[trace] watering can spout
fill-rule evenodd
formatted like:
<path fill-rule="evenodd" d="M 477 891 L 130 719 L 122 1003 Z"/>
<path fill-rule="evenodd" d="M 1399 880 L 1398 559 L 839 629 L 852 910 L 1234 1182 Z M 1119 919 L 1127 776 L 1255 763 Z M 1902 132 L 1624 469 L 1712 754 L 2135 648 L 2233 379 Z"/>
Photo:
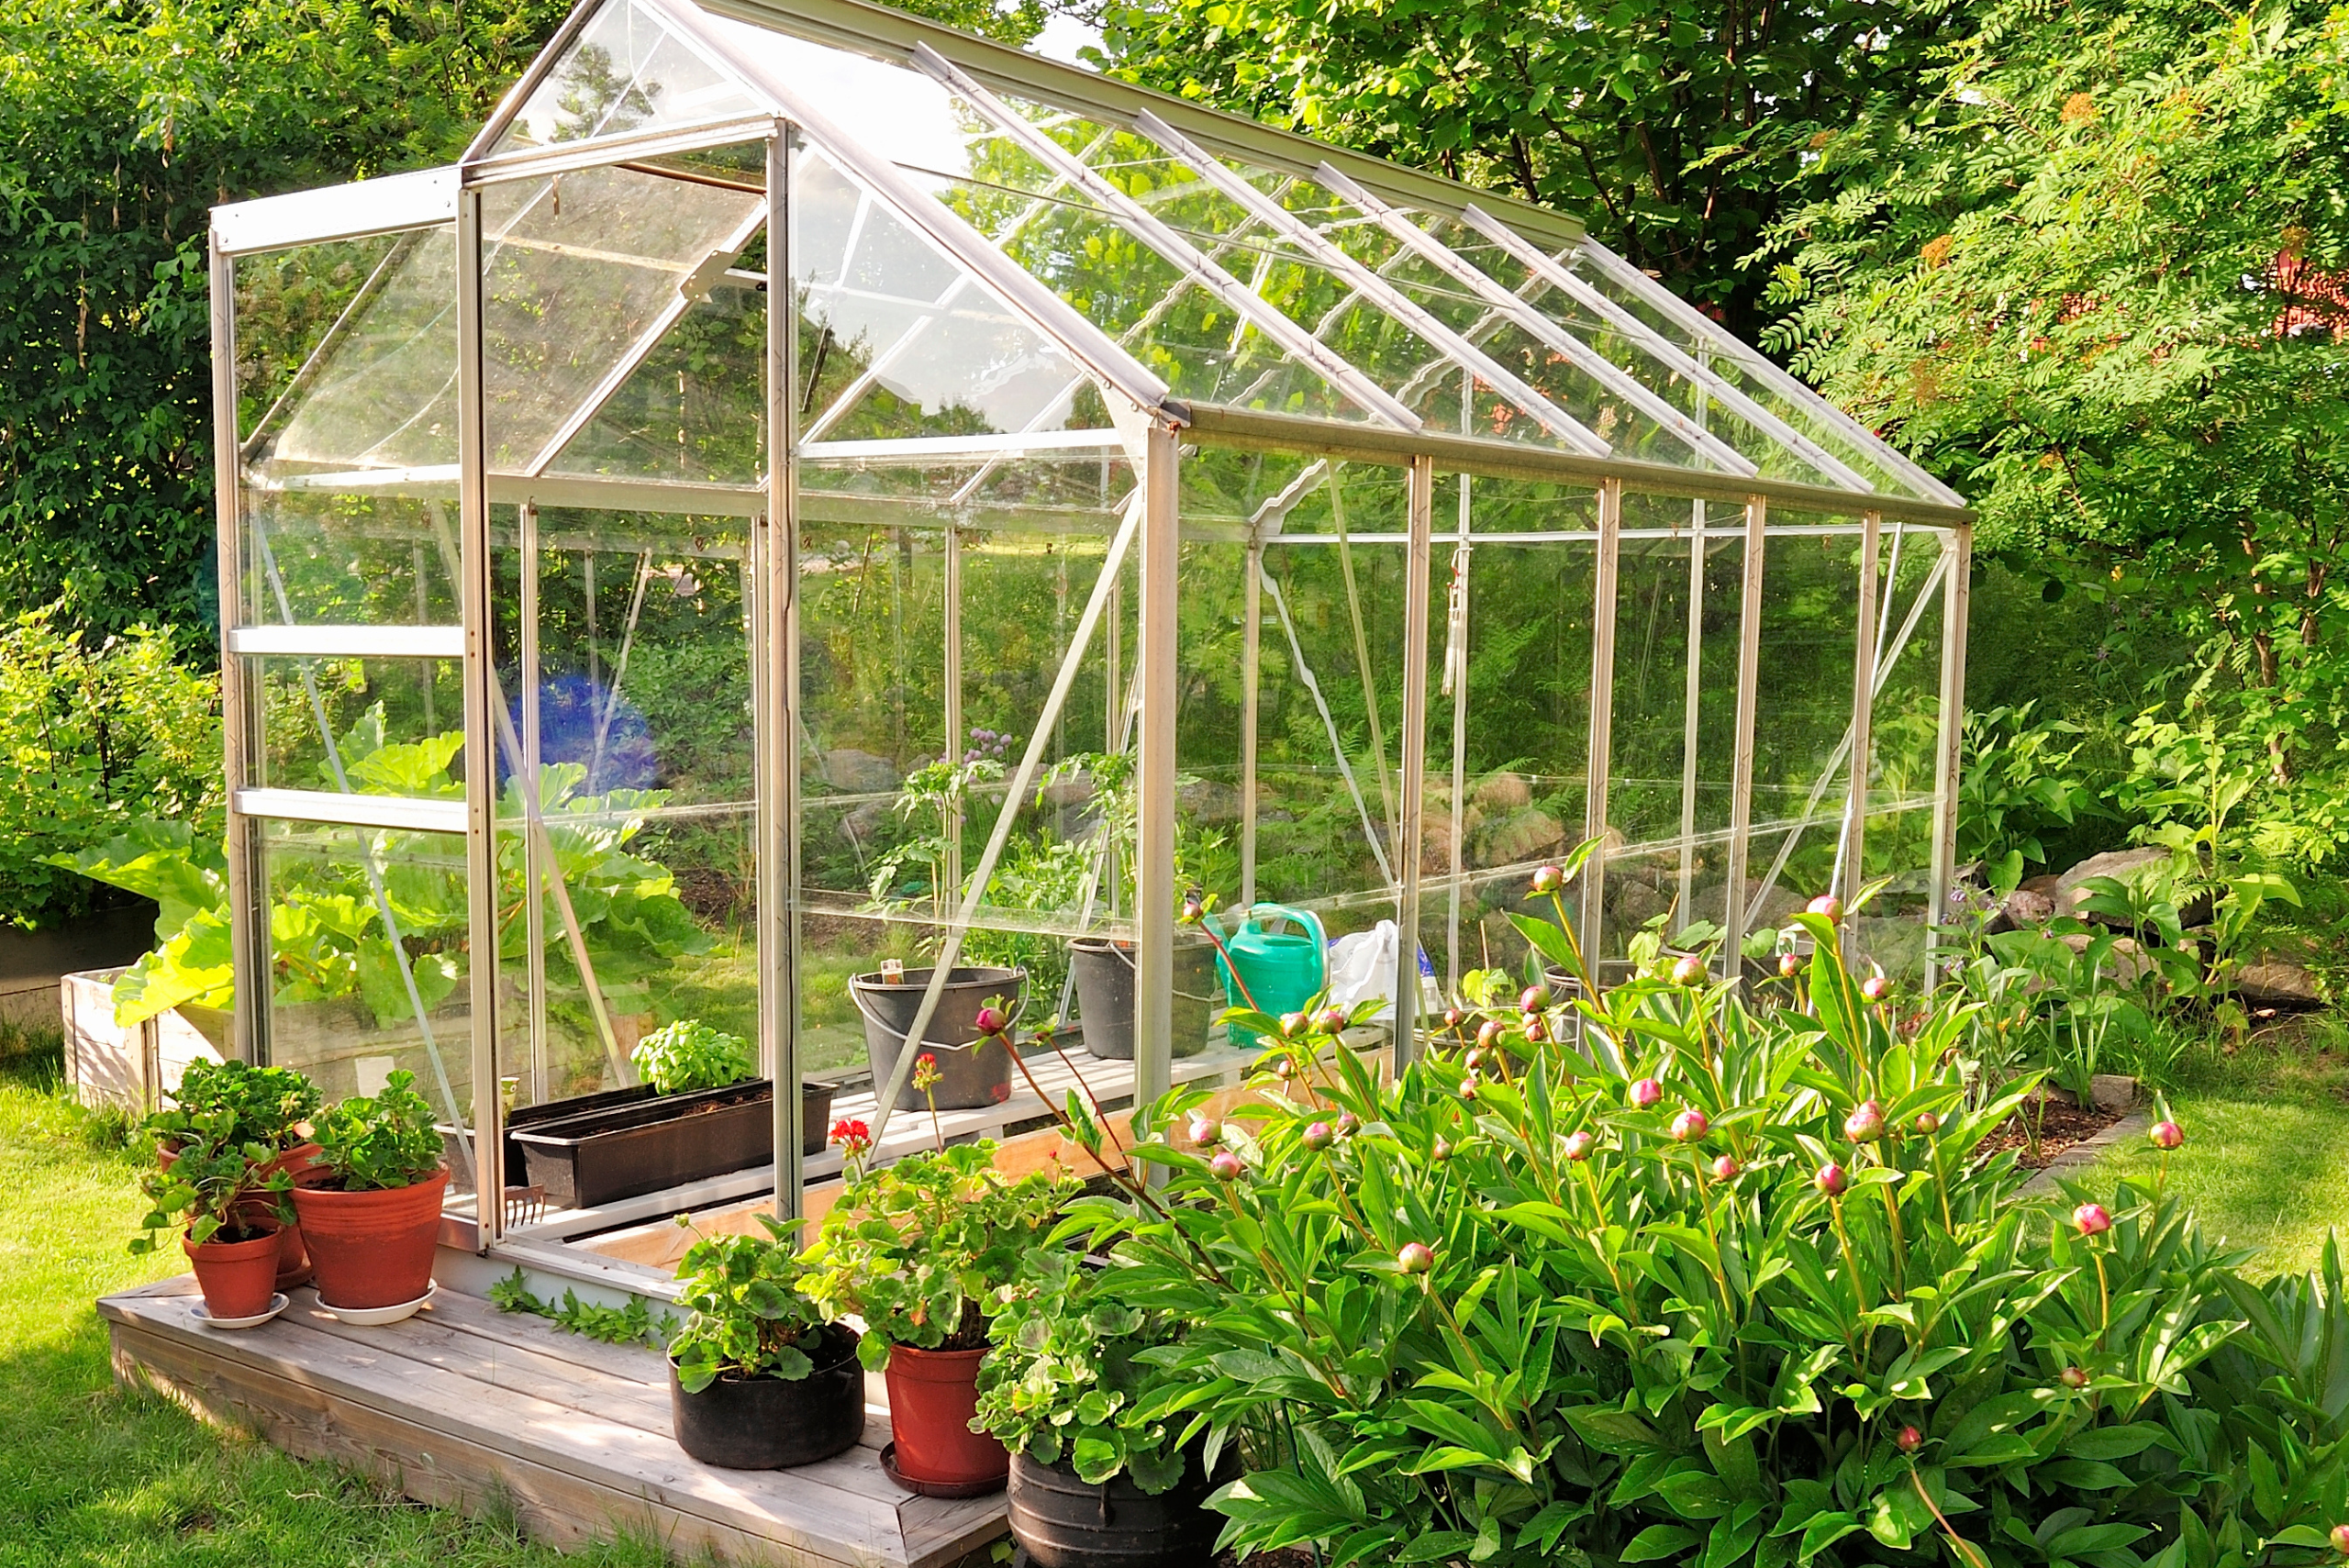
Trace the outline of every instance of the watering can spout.
<path fill-rule="evenodd" d="M 1328 986 L 1327 936 L 1318 917 L 1312 911 L 1272 903 L 1259 903 L 1248 908 L 1230 929 L 1214 913 L 1204 917 L 1223 948 L 1218 962 L 1230 1006 L 1247 1007 L 1275 1017 L 1302 1009 Z M 1259 1036 L 1236 1025 L 1227 1026 L 1232 1044 L 1244 1050 L 1256 1048 Z"/>

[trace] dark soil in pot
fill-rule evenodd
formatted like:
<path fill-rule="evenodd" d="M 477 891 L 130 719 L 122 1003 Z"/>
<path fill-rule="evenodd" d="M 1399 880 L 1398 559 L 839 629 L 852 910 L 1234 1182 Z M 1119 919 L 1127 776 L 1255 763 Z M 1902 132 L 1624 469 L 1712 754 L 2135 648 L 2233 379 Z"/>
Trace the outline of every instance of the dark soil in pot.
<path fill-rule="evenodd" d="M 725 1469 L 770 1470 L 809 1464 L 847 1451 L 862 1439 L 865 1419 L 863 1369 L 856 1355 L 859 1335 L 837 1323 L 824 1328 L 819 1343 L 809 1352 L 816 1367 L 803 1379 L 720 1377 L 699 1393 L 685 1392 L 671 1362 L 671 1391 L 675 1436 L 681 1448 L 695 1460 Z"/>
<path fill-rule="evenodd" d="M 1008 1495 L 1009 1528 L 1028 1559 L 1039 1568 L 1188 1568 L 1209 1562 L 1223 1518 L 1205 1508 L 1206 1497 L 1238 1473 L 1238 1454 L 1227 1451 L 1215 1477 L 1205 1473 L 1194 1451 L 1182 1481 L 1163 1494 L 1149 1496 L 1122 1473 L 1101 1484 L 1084 1483 L 1066 1462 L 1047 1465 L 1022 1452 L 1012 1455 Z"/>

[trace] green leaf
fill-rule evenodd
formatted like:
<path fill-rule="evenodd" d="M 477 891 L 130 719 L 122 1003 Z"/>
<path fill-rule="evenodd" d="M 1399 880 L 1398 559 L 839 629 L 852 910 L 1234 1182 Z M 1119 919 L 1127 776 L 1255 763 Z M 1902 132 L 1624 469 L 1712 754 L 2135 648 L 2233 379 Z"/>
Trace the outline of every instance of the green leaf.
<path fill-rule="evenodd" d="M 1696 1546 L 1701 1539 L 1696 1531 L 1679 1526 L 1653 1525 L 1642 1529 L 1625 1546 L 1619 1560 L 1626 1565 L 1676 1556 Z"/>

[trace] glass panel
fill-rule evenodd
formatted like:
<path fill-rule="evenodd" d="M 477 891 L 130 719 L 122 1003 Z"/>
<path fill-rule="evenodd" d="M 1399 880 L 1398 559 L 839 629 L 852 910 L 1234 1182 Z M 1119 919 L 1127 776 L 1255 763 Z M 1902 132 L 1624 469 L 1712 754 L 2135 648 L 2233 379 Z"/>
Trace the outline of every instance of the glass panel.
<path fill-rule="evenodd" d="M 690 306 L 657 346 L 551 464 L 551 472 L 744 484 L 758 483 L 763 466 L 760 435 L 764 417 L 765 293 L 747 284 L 727 283 Z"/>
<path fill-rule="evenodd" d="M 1787 857 L 1777 880 L 1777 895 L 1802 900 L 1830 885 L 1845 802 L 1857 626 L 1857 574 L 1861 535 L 1856 528 L 1824 534 L 1773 533 L 1765 558 L 1753 785 L 1754 858 L 1749 859 L 1750 898 L 1758 894 L 1783 848 Z M 1789 527 L 1820 526 L 1828 519 L 1772 508 L 1772 520 Z"/>
<path fill-rule="evenodd" d="M 491 466 L 505 471 L 535 472 L 548 443 L 581 417 L 609 378 L 627 372 L 642 339 L 665 333 L 689 305 L 684 287 L 706 261 L 737 253 L 749 242 L 765 206 L 762 195 L 611 167 L 490 186 L 483 194 L 484 293 L 484 390 Z"/>
<path fill-rule="evenodd" d="M 269 912 L 269 1060 L 309 1073 L 329 1101 L 379 1091 L 390 1072 L 404 1070 L 448 1126 L 469 1127 L 472 1090 L 465 849 L 462 836 L 262 821 L 256 824 L 262 882 Z"/>
<path fill-rule="evenodd" d="M 243 661 L 255 697 L 250 710 L 257 733 L 249 778 L 255 786 L 462 800 L 463 781 L 462 666 L 455 660 L 256 658 Z"/>
<path fill-rule="evenodd" d="M 454 626 L 460 619 L 455 569 L 455 476 L 419 489 L 439 490 L 444 498 L 310 488 L 298 479 L 292 489 L 278 489 L 249 470 L 241 494 L 241 521 L 247 554 L 241 574 L 244 624 L 293 625 Z"/>
<path fill-rule="evenodd" d="M 716 69 L 650 16 L 627 0 L 607 0 L 518 112 L 492 150 L 502 154 L 618 133 L 694 124 L 760 112 L 764 106 L 730 77 Z"/>

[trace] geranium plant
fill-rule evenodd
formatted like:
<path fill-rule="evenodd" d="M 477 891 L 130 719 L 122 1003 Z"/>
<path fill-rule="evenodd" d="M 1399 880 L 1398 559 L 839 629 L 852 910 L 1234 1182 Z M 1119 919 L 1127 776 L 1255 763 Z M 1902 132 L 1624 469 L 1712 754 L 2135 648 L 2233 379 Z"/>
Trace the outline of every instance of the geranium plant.
<path fill-rule="evenodd" d="M 235 1141 L 259 1143 L 278 1153 L 296 1147 L 306 1139 L 308 1123 L 320 1107 L 320 1092 L 306 1075 L 292 1068 L 251 1066 L 238 1061 L 217 1062 L 198 1059 L 188 1063 L 179 1086 L 171 1095 L 174 1105 L 149 1116 L 144 1127 L 161 1148 L 178 1149 L 198 1135 L 199 1124 L 221 1112 L 228 1115 Z"/>
<path fill-rule="evenodd" d="M 699 1393 L 719 1378 L 769 1377 L 795 1381 L 807 1377 L 816 1365 L 808 1353 L 828 1324 L 828 1316 L 804 1290 L 811 1271 L 792 1244 L 792 1229 L 763 1213 L 767 1235 L 700 1236 L 680 1263 L 678 1304 L 692 1314 L 668 1346 L 682 1385 L 688 1393 Z"/>
<path fill-rule="evenodd" d="M 414 1089 L 414 1074 L 404 1069 L 391 1072 L 382 1091 L 374 1096 L 354 1096 L 330 1106 L 317 1118 L 316 1135 L 321 1150 L 317 1162 L 334 1173 L 334 1184 L 347 1192 L 395 1189 L 413 1185 L 433 1175 L 442 1167 L 442 1141 L 429 1104 Z"/>
<path fill-rule="evenodd" d="M 1074 1189 L 1074 1178 L 1040 1172 L 1014 1178 L 995 1169 L 992 1140 L 914 1153 L 860 1177 L 831 1209 L 806 1258 L 816 1269 L 808 1292 L 830 1315 L 858 1314 L 866 1325 L 859 1353 L 868 1366 L 882 1367 L 896 1344 L 923 1350 L 976 1350 L 989 1341 L 983 1302 L 1016 1277 L 1024 1253 L 1041 1243 L 1060 1206 Z"/>
<path fill-rule="evenodd" d="M 294 1218 L 286 1195 L 294 1186 L 290 1175 L 271 1166 L 278 1151 L 265 1143 L 239 1140 L 234 1111 L 219 1109 L 190 1118 L 171 1167 L 147 1172 L 140 1184 L 151 1208 L 141 1223 L 143 1233 L 128 1245 L 133 1254 L 151 1253 L 170 1233 L 183 1232 L 193 1244 L 250 1240 L 266 1231 L 252 1223 L 256 1214 L 271 1214 L 288 1224 Z"/>
<path fill-rule="evenodd" d="M 755 1074 L 754 1059 L 748 1041 L 695 1019 L 681 1019 L 646 1034 L 631 1051 L 631 1062 L 640 1077 L 662 1095 L 723 1086 L 750 1080 Z"/>

